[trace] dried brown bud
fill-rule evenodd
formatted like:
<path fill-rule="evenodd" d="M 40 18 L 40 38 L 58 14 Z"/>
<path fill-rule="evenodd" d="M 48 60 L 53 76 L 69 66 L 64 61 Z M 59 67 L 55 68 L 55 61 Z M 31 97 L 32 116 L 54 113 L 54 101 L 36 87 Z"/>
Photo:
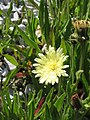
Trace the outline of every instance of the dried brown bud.
<path fill-rule="evenodd" d="M 77 110 L 78 110 L 82 107 L 81 106 L 79 99 L 78 93 L 74 93 L 76 94 L 72 95 L 71 100 L 72 106 Z"/>

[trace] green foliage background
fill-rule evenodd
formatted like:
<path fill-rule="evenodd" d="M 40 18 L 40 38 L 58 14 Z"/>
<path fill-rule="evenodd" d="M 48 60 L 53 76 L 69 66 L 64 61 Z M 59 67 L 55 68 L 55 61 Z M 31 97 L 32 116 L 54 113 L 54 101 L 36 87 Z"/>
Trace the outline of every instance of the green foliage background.
<path fill-rule="evenodd" d="M 77 33 L 77 30 L 73 27 L 72 22 L 72 18 L 76 18 L 78 20 L 90 20 L 90 0 L 40 0 L 40 6 L 34 0 L 27 0 L 34 8 L 38 10 L 38 18 L 34 17 L 33 11 L 27 8 L 25 2 L 22 0 L 21 3 L 23 5 L 22 10 L 22 14 L 21 18 L 17 21 L 15 23 L 11 21 L 12 7 L 14 1 L 18 5 L 18 0 L 11 0 L 10 7 L 7 12 L 0 10 L 0 16 L 5 16 L 3 23 L 0 27 L 0 35 L 3 37 L 0 41 L 0 55 L 3 56 L 13 64 L 17 67 L 15 69 L 9 72 L 5 81 L 1 87 L 0 94 L 1 98 L 0 109 L 1 109 L 0 114 L 0 119 L 3 120 L 60 120 L 89 120 L 90 116 L 90 59 L 90 39 L 86 39 L 83 42 Z M 62 47 L 65 54 L 68 54 L 69 56 L 67 63 L 70 67 L 67 70 L 69 77 L 60 79 L 61 82 L 57 85 L 55 84 L 54 86 L 48 85 L 47 86 L 39 84 L 38 81 L 31 72 L 32 67 L 27 65 L 29 60 L 33 64 L 34 59 L 38 54 L 41 50 L 44 44 L 51 45 L 57 49 L 58 47 Z M 10 99 L 9 88 L 16 82 L 21 79 L 16 79 L 16 73 L 18 73 L 21 68 L 24 69 L 24 72 L 29 75 L 21 80 L 23 81 L 28 82 L 29 80 L 30 84 L 31 91 L 27 96 L 23 91 L 22 97 L 19 96 L 19 92 L 15 85 L 13 89 L 14 93 L 13 100 Z M 82 99 L 80 98 L 74 102 L 71 100 L 72 96 L 79 92 L 80 88 L 83 90 L 84 98 Z M 45 97 L 45 101 L 39 111 L 36 115 L 34 113 L 38 106 L 38 104 L 42 97 Z M 27 21 L 25 32 L 18 27 L 24 18 L 26 18 L 28 22 Z M 35 32 L 39 24 L 40 26 L 42 35 L 40 39 L 36 36 Z M 17 45 L 18 41 L 22 41 L 26 48 L 22 49 Z M 13 56 L 3 51 L 7 51 L 8 47 L 13 53 Z M 90 27 L 87 32 L 84 36 L 85 38 L 90 36 Z M 74 109 L 76 104 L 79 108 L 78 110 Z M 79 82 L 83 87 L 79 88 L 78 87 Z M 13 28 L 12 32 L 10 29 L 11 25 Z M 24 87 L 27 84 L 23 84 Z"/>

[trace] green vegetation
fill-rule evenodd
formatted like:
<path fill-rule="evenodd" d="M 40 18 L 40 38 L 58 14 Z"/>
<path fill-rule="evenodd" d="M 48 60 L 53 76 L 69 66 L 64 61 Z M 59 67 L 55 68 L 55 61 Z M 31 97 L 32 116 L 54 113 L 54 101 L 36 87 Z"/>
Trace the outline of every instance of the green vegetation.
<path fill-rule="evenodd" d="M 0 92 L 0 120 L 78 120 L 90 120 L 90 37 L 89 39 L 90 33 L 90 0 L 40 0 L 40 6 L 32 0 L 27 0 L 38 12 L 37 18 L 35 17 L 33 11 L 27 7 L 24 1 L 21 1 L 22 6 L 22 13 L 20 19 L 14 22 L 11 20 L 13 1 L 18 6 L 17 0 L 12 0 L 9 8 L 7 12 L 0 10 L 0 16 L 4 16 L 4 20 L 0 26 L 0 58 L 3 57 L 17 67 L 8 73 L 4 82 L 1 79 Z M 46 44 L 48 49 L 49 45 L 53 46 L 56 51 L 59 47 L 63 49 L 64 54 L 69 56 L 65 62 L 70 67 L 66 69 L 69 76 L 67 77 L 60 77 L 59 82 L 53 85 L 49 84 L 47 85 L 39 83 L 39 78 L 35 78 L 35 75 L 31 72 L 34 68 L 33 63 L 34 63 L 34 59 L 38 57 L 38 53 L 42 53 L 42 47 Z M 22 23 L 23 19 L 27 19 L 25 30 L 23 30 L 18 26 Z M 10 90 L 13 90 L 13 97 L 11 100 Z M 39 31 L 40 36 L 36 36 L 36 31 Z M 26 91 L 29 84 L 29 90 L 28 94 Z M 11 26 L 14 29 L 10 29 Z M 38 26 L 40 26 L 38 30 Z"/>

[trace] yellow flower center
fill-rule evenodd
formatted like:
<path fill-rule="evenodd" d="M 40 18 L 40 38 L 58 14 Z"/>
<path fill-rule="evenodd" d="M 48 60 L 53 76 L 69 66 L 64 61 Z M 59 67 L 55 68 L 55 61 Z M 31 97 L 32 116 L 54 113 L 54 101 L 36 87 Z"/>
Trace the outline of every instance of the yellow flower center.
<path fill-rule="evenodd" d="M 54 71 L 56 68 L 56 62 L 51 63 L 49 64 L 49 68 Z"/>

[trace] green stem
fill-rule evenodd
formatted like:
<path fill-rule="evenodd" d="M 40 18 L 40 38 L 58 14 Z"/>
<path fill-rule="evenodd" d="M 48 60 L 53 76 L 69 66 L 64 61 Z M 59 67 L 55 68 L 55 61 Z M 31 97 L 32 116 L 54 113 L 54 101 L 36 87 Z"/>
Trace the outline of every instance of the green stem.
<path fill-rule="evenodd" d="M 85 53 L 86 49 L 85 51 L 86 43 L 87 42 L 83 41 L 79 44 L 81 44 L 80 57 L 80 63 L 79 70 L 84 70 L 84 66 L 85 58 Z"/>
<path fill-rule="evenodd" d="M 58 96 L 62 95 L 61 94 L 61 82 L 62 78 L 59 78 L 58 87 Z"/>
<path fill-rule="evenodd" d="M 72 42 L 71 49 L 71 75 L 72 83 L 74 83 L 74 77 L 75 79 L 74 70 L 74 44 Z"/>
<path fill-rule="evenodd" d="M 25 120 L 27 120 L 27 108 L 28 110 L 27 105 L 27 95 L 25 93 L 24 97 L 25 103 Z"/>

